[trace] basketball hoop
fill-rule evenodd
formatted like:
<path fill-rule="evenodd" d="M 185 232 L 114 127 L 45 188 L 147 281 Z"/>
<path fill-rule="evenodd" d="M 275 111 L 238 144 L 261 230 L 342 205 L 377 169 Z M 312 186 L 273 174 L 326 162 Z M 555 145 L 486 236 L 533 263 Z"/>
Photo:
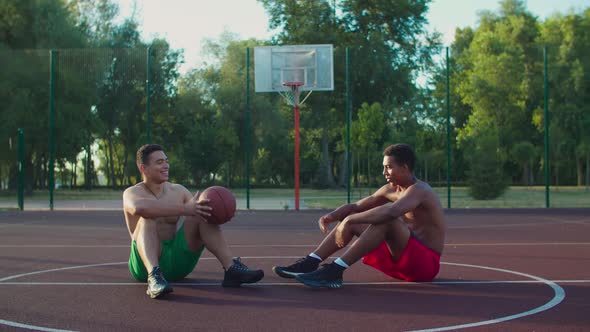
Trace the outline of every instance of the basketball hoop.
<path fill-rule="evenodd" d="M 294 129 L 294 172 L 295 210 L 299 210 L 299 178 L 300 130 L 299 125 L 300 107 L 310 95 L 312 91 L 334 91 L 333 68 L 333 47 L 330 43 L 325 45 L 298 45 L 276 46 L 263 46 L 255 47 L 255 92 L 278 92 L 289 105 L 293 107 Z M 305 97 L 300 100 L 300 91 L 307 91 Z"/>
<path fill-rule="evenodd" d="M 305 84 L 302 82 L 284 82 L 282 85 L 290 89 L 283 91 L 278 91 L 279 93 L 287 103 L 289 105 L 294 107 L 303 104 L 309 96 L 311 94 L 312 90 L 308 92 L 302 101 L 300 101 L 299 94 L 299 87 Z"/>

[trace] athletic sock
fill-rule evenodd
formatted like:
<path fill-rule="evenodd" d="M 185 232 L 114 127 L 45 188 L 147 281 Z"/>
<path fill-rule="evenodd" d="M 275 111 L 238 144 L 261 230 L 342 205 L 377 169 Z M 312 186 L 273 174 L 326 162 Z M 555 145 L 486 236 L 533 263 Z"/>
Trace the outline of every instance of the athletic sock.
<path fill-rule="evenodd" d="M 323 261 L 323 259 L 319 256 L 313 252 L 308 255 L 308 256 L 318 260 L 321 261 Z"/>
<path fill-rule="evenodd" d="M 344 268 L 345 269 L 349 267 L 349 265 L 340 258 L 336 258 L 338 259 L 334 260 L 334 263 Z"/>

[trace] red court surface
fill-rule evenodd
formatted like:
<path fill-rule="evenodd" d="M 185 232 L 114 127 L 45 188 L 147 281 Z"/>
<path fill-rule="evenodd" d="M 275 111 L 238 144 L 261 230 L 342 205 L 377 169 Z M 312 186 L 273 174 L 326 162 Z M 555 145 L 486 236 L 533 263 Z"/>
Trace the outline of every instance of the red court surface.
<path fill-rule="evenodd" d="M 590 209 L 532 209 L 525 210 L 447 210 L 448 234 L 440 273 L 433 283 L 407 283 L 396 281 L 360 263 L 353 265 L 344 275 L 345 286 L 340 289 L 312 289 L 273 274 L 271 266 L 288 264 L 310 252 L 323 237 L 317 227 L 317 219 L 326 211 L 239 211 L 233 221 L 223 226 L 233 253 L 251 267 L 263 268 L 267 275 L 259 284 L 230 289 L 220 287 L 223 274 L 220 264 L 207 252 L 189 278 L 174 285 L 174 293 L 154 301 L 145 294 L 146 285 L 133 281 L 127 269 L 130 242 L 121 211 L 0 211 L 0 331 L 42 330 L 47 331 L 412 331 L 420 330 L 511 331 L 590 331 Z"/>

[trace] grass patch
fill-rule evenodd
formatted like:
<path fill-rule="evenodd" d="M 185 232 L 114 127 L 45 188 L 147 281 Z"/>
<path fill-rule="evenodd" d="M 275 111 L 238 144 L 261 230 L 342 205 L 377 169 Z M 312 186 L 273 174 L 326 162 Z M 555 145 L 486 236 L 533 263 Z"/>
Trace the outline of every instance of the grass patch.
<path fill-rule="evenodd" d="M 469 196 L 467 187 L 451 187 L 451 208 L 545 208 L 545 186 L 532 186 L 528 187 L 514 186 L 509 188 L 501 197 L 493 200 L 475 200 Z M 304 201 L 306 208 L 320 208 L 333 209 L 347 202 L 347 191 L 330 189 L 322 190 L 305 188 L 300 190 L 300 198 Z M 550 193 L 550 207 L 590 207 L 590 192 L 584 187 L 568 186 L 552 187 Z M 89 191 L 80 189 L 58 189 L 54 191 L 54 200 L 121 200 L 123 190 L 116 190 L 101 188 Z M 250 189 L 250 201 L 254 202 L 259 199 L 292 202 L 294 198 L 294 189 L 281 189 L 263 188 L 263 189 Z M 377 188 L 352 188 L 351 193 L 351 201 L 356 201 L 374 192 Z M 30 196 L 25 196 L 25 206 L 27 201 L 49 201 L 49 192 L 46 190 L 36 191 Z M 13 191 L 0 191 L 0 202 L 16 204 L 17 194 Z M 439 196 L 443 207 L 447 207 L 447 187 L 436 187 L 435 190 Z M 238 200 L 245 200 L 247 196 L 245 187 L 232 189 Z M 196 192 L 196 188 L 188 188 L 192 192 Z M 281 207 L 277 203 L 277 209 Z"/>

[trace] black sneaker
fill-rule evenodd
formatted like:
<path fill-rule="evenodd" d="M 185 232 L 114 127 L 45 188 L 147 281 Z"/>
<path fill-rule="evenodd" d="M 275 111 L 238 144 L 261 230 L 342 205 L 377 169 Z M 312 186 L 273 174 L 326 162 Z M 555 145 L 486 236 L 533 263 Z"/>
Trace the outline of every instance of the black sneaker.
<path fill-rule="evenodd" d="M 239 257 L 237 259 L 233 259 L 233 265 L 226 270 L 225 269 L 224 278 L 222 285 L 224 287 L 239 287 L 243 283 L 254 283 L 260 280 L 265 276 L 263 270 L 250 270 L 246 265 L 242 263 Z"/>
<path fill-rule="evenodd" d="M 298 275 L 315 271 L 318 267 L 321 262 L 319 259 L 314 258 L 310 256 L 307 256 L 298 260 L 294 264 L 287 266 L 274 266 L 273 269 L 274 272 L 281 277 L 286 278 L 294 278 Z"/>
<path fill-rule="evenodd" d="M 342 287 L 342 280 L 343 272 L 345 268 L 335 263 L 329 264 L 323 264 L 321 268 L 315 271 L 308 273 L 302 274 L 295 276 L 296 280 L 308 286 L 313 287 L 338 288 Z"/>
<path fill-rule="evenodd" d="M 172 287 L 169 284 L 164 277 L 159 267 L 154 267 L 151 273 L 149 273 L 147 282 L 148 286 L 146 293 L 153 299 L 157 298 L 162 295 L 169 293 L 173 291 Z"/>

